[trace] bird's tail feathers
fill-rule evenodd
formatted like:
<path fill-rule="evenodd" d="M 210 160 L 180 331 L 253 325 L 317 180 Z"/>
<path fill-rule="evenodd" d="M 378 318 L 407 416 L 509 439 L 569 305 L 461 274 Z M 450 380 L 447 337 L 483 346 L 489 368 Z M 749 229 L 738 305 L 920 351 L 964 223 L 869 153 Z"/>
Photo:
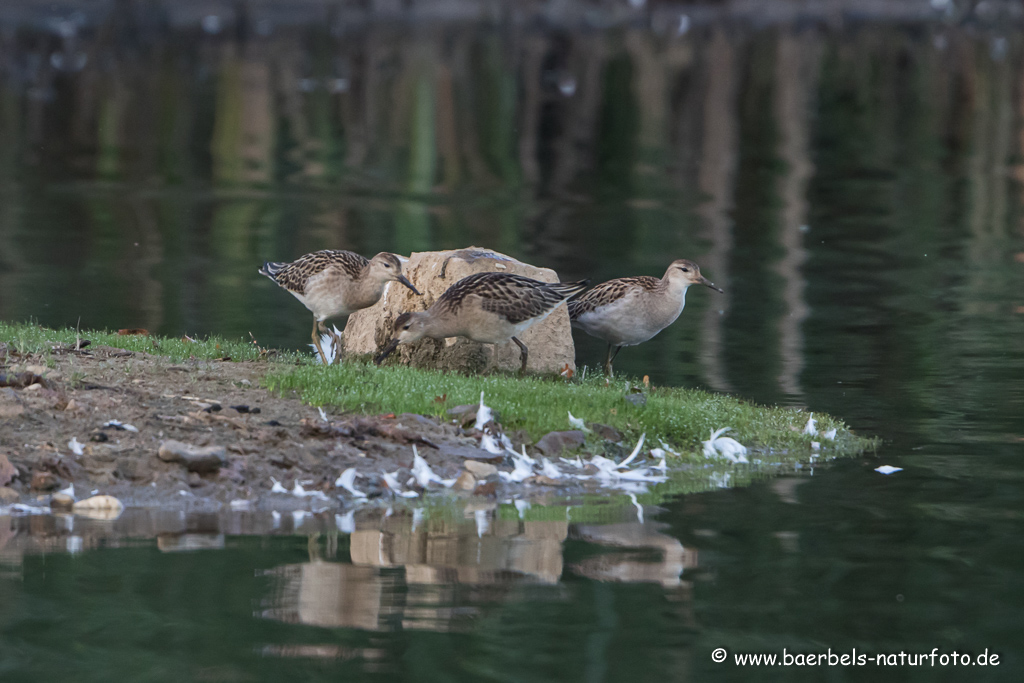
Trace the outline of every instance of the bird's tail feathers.
<path fill-rule="evenodd" d="M 265 262 L 262 267 L 258 270 L 259 274 L 266 276 L 272 279 L 276 279 L 276 275 L 288 264 L 280 262 Z"/>
<path fill-rule="evenodd" d="M 590 280 L 582 280 L 574 282 L 565 282 L 553 283 L 548 287 L 566 298 L 571 299 L 582 293 L 590 285 Z"/>

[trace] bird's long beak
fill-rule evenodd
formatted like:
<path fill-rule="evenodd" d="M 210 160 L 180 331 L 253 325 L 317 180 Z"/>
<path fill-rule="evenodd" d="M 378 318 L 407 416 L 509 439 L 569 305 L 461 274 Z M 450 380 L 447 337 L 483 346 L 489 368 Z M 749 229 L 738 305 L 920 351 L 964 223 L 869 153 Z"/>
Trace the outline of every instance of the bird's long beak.
<path fill-rule="evenodd" d="M 393 338 L 388 344 L 374 360 L 375 364 L 379 365 L 396 349 L 400 342 L 397 338 Z"/>
<path fill-rule="evenodd" d="M 714 290 L 724 294 L 724 291 L 706 278 L 701 276 L 699 283 L 704 285 Z"/>
<path fill-rule="evenodd" d="M 407 287 L 417 295 L 422 295 L 412 284 L 404 275 L 399 275 L 397 279 L 399 282 Z"/>

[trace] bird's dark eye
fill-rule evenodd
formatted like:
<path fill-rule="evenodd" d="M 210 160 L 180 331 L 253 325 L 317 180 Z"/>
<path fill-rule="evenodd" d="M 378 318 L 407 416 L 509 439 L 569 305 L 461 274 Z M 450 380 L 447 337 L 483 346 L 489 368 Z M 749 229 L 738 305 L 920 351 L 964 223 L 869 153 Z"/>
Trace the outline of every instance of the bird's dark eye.
<path fill-rule="evenodd" d="M 689 272 L 689 269 L 687 267 L 683 267 L 681 268 L 682 272 Z"/>
<path fill-rule="evenodd" d="M 403 330 L 406 330 L 410 329 L 411 325 L 405 325 L 403 328 Z"/>
<path fill-rule="evenodd" d="M 387 268 L 391 268 L 392 267 L 391 264 L 386 263 L 383 265 Z"/>

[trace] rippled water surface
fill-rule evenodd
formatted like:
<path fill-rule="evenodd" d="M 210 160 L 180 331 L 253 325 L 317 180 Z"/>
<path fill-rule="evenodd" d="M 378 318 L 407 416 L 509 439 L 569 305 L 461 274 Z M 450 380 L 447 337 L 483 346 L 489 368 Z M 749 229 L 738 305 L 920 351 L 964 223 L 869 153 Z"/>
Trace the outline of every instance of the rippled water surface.
<path fill-rule="evenodd" d="M 564 280 L 661 273 L 672 258 L 692 258 L 727 294 L 692 290 L 679 323 L 615 361 L 619 371 L 839 415 L 859 431 L 886 439 L 877 454 L 704 493 L 645 500 L 643 524 L 632 504 L 575 505 L 366 509 L 348 517 L 130 512 L 115 522 L 0 516 L 0 680 L 187 681 L 312 680 L 1020 680 L 1024 673 L 1024 165 L 1024 44 L 1016 31 L 937 22 L 752 25 L 687 19 L 653 10 L 639 21 L 571 28 L 504 18 L 484 23 L 375 21 L 310 5 L 283 15 L 267 7 L 139 4 L 55 10 L 17 2 L 0 11 L 0 318 L 88 328 L 145 327 L 164 334 L 254 335 L 265 345 L 300 348 L 308 341 L 308 312 L 255 271 L 259 264 L 323 248 L 408 252 L 479 244 L 556 270 Z M 733 653 L 779 654 L 998 652 L 997 666 L 739 667 Z M 577 335 L 578 363 L 600 363 L 603 344 Z M 904 468 L 887 478 L 873 470 L 881 463 Z"/>

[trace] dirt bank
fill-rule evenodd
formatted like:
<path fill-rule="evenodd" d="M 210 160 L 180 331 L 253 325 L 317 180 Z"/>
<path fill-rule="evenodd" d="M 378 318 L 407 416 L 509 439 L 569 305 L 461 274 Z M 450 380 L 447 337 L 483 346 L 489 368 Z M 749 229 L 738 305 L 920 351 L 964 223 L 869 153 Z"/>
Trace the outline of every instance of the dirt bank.
<path fill-rule="evenodd" d="M 447 422 L 418 415 L 328 415 L 325 422 L 318 409 L 301 403 L 296 393 L 277 397 L 259 386 L 268 363 L 193 360 L 177 363 L 163 357 L 107 347 L 60 349 L 50 355 L 22 354 L 0 343 L 0 485 L 0 504 L 47 505 L 53 493 L 73 483 L 78 500 L 94 492 L 113 495 L 129 506 L 169 506 L 205 509 L 233 504 L 238 509 L 271 509 L 344 507 L 359 497 L 335 483 L 341 473 L 353 467 L 359 475 L 352 487 L 371 498 L 395 495 L 380 475 L 398 471 L 396 479 L 408 496 L 423 489 L 411 484 L 414 443 L 440 479 L 462 478 L 449 490 L 459 495 L 502 496 L 514 485 L 520 498 L 527 487 L 542 496 L 553 489 L 543 477 L 523 484 L 503 482 L 492 468 L 505 459 L 480 449 L 481 432 L 472 428 L 473 408 Z M 466 474 L 466 458 L 480 460 L 473 477 Z M 528 438 L 510 434 L 517 449 Z"/>

